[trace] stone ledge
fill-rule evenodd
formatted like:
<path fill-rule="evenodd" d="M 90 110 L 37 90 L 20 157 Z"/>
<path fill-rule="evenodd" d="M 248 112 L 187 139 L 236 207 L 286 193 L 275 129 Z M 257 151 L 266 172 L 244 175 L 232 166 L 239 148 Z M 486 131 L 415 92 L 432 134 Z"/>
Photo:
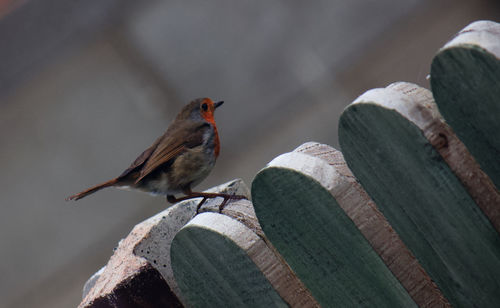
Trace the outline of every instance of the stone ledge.
<path fill-rule="evenodd" d="M 170 245 L 173 238 L 180 229 L 195 216 L 196 206 L 201 199 L 197 198 L 178 203 L 150 218 L 136 225 L 128 236 L 120 242 L 117 248 L 106 266 L 92 276 L 85 285 L 83 293 L 83 299 L 79 307 L 127 306 L 140 305 L 146 307 L 165 306 L 182 307 L 182 300 L 170 266 Z M 232 194 L 241 194 L 249 196 L 249 190 L 241 180 L 234 180 L 216 187 L 210 190 Z M 200 211 L 217 211 L 222 198 L 209 201 L 202 207 Z"/>

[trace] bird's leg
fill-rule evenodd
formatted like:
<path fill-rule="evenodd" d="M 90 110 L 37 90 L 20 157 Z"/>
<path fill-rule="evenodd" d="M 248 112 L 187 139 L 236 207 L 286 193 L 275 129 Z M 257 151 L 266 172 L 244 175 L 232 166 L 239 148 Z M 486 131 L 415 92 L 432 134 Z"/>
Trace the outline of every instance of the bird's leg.
<path fill-rule="evenodd" d="M 227 203 L 228 200 L 231 199 L 239 200 L 242 199 L 248 199 L 245 196 L 241 195 L 235 195 L 235 193 L 234 193 L 230 195 L 225 195 L 224 198 L 223 202 L 219 205 L 219 213 L 222 213 L 222 211 Z"/>
<path fill-rule="evenodd" d="M 177 198 L 173 195 L 167 195 L 167 201 L 171 203 L 177 203 L 186 200 L 200 197 L 207 198 L 214 198 L 212 197 L 207 197 L 204 195 L 200 195 L 196 193 L 191 193 L 193 194 L 188 194 L 185 196 L 178 198 Z"/>
<path fill-rule="evenodd" d="M 167 195 L 167 201 L 171 203 L 175 203 L 186 200 L 194 198 L 203 197 L 202 201 L 198 204 L 196 213 L 198 213 L 201 207 L 205 201 L 209 198 L 215 198 L 220 197 L 225 198 L 219 207 L 219 213 L 220 213 L 229 200 L 236 200 L 247 199 L 247 197 L 243 195 L 228 194 L 220 193 L 196 192 L 192 192 L 189 188 L 183 191 L 187 195 L 176 199 L 174 195 Z"/>
<path fill-rule="evenodd" d="M 200 196 L 195 196 L 189 195 L 179 198 L 175 198 L 175 196 L 171 195 L 167 195 L 167 201 L 171 203 L 175 203 L 186 200 L 198 197 Z M 197 206 L 196 210 L 196 214 L 199 214 L 199 211 L 204 202 L 206 201 L 207 197 L 203 197 L 203 198 L 199 204 Z"/>
<path fill-rule="evenodd" d="M 225 198 L 225 196 L 223 201 L 219 206 L 218 212 L 221 213 L 222 213 L 222 211 L 224 208 L 226 204 L 229 199 L 230 198 Z"/>
<path fill-rule="evenodd" d="M 199 214 L 199 211 L 201 207 L 206 200 L 208 198 L 204 197 L 203 197 L 202 201 L 197 205 L 196 214 Z"/>

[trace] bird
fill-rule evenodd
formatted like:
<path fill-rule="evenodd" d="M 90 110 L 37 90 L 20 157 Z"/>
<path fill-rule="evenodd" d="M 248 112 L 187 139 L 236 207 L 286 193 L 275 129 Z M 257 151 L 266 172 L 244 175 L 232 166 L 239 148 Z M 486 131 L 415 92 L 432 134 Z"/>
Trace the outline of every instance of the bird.
<path fill-rule="evenodd" d="M 130 166 L 117 177 L 66 198 L 66 200 L 79 200 L 104 188 L 111 187 L 136 190 L 145 192 L 155 195 L 165 195 L 168 202 L 173 203 L 199 197 L 203 198 L 196 208 L 197 214 L 201 206 L 208 198 L 223 197 L 223 201 L 219 207 L 219 213 L 229 199 L 247 199 L 242 195 L 234 195 L 219 193 L 195 192 L 191 190 L 207 177 L 213 168 L 220 152 L 220 141 L 214 115 L 215 110 L 225 102 L 221 101 L 215 102 L 209 98 L 198 98 L 185 105 L 164 133 L 150 147 L 140 154 Z M 185 196 L 178 198 L 174 197 L 181 192 Z"/>

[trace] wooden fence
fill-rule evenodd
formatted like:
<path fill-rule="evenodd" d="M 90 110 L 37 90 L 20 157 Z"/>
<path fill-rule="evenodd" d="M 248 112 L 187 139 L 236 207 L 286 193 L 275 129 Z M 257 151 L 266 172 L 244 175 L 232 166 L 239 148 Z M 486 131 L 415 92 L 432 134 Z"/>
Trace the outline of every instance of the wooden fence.
<path fill-rule="evenodd" d="M 327 145 L 310 142 L 277 157 L 256 175 L 249 190 L 240 179 L 222 185 L 212 190 L 246 195 L 253 201 L 243 200 L 231 202 L 218 214 L 219 199 L 210 200 L 202 207 L 201 214 L 195 215 L 198 199 L 181 202 L 137 225 L 119 245 L 109 262 L 87 282 L 80 307 L 335 307 L 500 307 L 500 110 L 500 23 L 479 21 L 469 25 L 438 52 L 431 65 L 431 91 L 410 83 L 400 82 L 364 93 L 343 111 L 338 130 L 342 153 Z"/>

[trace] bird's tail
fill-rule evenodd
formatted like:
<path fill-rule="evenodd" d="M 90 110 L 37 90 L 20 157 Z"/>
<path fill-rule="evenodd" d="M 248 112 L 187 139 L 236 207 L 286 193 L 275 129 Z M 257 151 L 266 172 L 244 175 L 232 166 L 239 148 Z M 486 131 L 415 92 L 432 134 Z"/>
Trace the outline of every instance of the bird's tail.
<path fill-rule="evenodd" d="M 76 194 L 68 197 L 67 196 L 66 201 L 73 200 L 78 200 L 107 187 L 113 186 L 118 182 L 118 178 L 116 178 L 111 180 L 95 186 Z"/>

